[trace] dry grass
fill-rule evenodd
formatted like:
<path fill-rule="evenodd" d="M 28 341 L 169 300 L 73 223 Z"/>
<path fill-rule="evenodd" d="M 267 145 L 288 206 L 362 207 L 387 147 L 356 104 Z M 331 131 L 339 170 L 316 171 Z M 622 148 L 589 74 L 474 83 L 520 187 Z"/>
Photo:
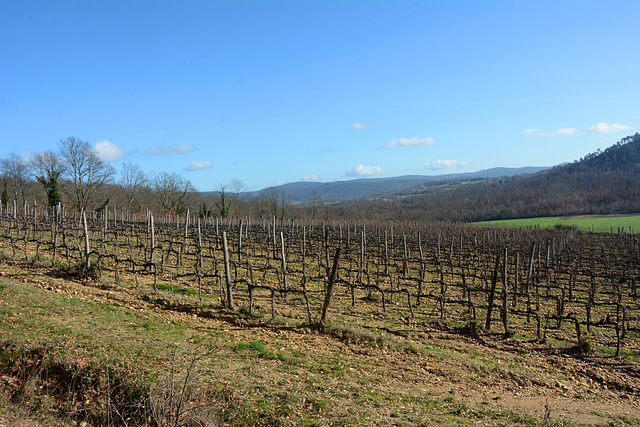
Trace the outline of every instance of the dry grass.
<path fill-rule="evenodd" d="M 56 410 L 63 422 L 101 420 L 102 425 L 121 425 L 123 409 L 113 410 L 115 383 L 140 390 L 138 418 L 128 420 L 127 425 L 146 425 L 150 419 L 169 425 L 173 421 L 212 425 L 424 425 L 482 423 L 486 425 L 555 425 L 640 421 L 635 400 L 640 386 L 637 379 L 624 373 L 629 361 L 592 355 L 590 359 L 575 359 L 549 346 L 526 340 L 507 340 L 479 331 L 468 336 L 455 333 L 457 325 L 401 317 L 380 310 L 380 301 L 359 300 L 358 310 L 349 309 L 350 295 L 337 293 L 329 324 L 323 329 L 308 323 L 301 300 L 278 298 L 276 322 L 271 321 L 270 300 L 257 298 L 252 317 L 248 313 L 246 299 L 239 298 L 236 313 L 223 309 L 216 297 L 208 297 L 201 304 L 195 295 L 151 292 L 149 284 L 125 286 L 107 282 L 79 282 L 50 276 L 44 271 L 9 263 L 3 267 L 14 279 L 0 281 L 0 333 L 14 349 L 44 349 L 41 359 L 51 360 L 68 371 L 87 373 L 82 380 L 76 377 L 72 410 L 68 398 L 52 392 L 62 385 L 12 373 L 12 362 L 1 362 L 4 390 L 13 396 L 25 396 L 6 387 L 9 380 L 37 391 L 19 406 L 28 417 Z M 593 378 L 593 366 L 601 366 L 603 373 Z"/>

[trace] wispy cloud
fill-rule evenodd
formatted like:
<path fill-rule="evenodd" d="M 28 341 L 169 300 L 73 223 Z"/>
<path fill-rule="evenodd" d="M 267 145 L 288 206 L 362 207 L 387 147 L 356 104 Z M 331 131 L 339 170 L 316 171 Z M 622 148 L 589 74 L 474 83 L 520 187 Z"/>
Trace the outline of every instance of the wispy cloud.
<path fill-rule="evenodd" d="M 439 159 L 433 162 L 428 162 L 423 165 L 427 169 L 435 170 L 448 169 L 463 167 L 470 165 L 470 162 L 464 162 L 453 160 L 445 160 Z"/>
<path fill-rule="evenodd" d="M 314 182 L 319 181 L 319 177 L 315 174 L 308 176 L 304 176 L 302 179 L 302 181 L 307 182 Z"/>
<path fill-rule="evenodd" d="M 363 123 L 359 123 L 357 122 L 352 125 L 352 129 L 355 130 L 363 130 L 369 128 L 377 128 L 380 126 L 376 125 L 368 125 Z"/>
<path fill-rule="evenodd" d="M 626 131 L 634 129 L 630 126 L 622 125 L 618 123 L 609 125 L 606 121 L 605 123 L 599 123 L 587 129 L 586 133 L 589 135 L 604 134 L 612 133 L 622 131 Z"/>
<path fill-rule="evenodd" d="M 32 159 L 32 155 L 30 151 L 29 150 L 25 150 L 27 151 L 23 151 L 20 155 L 20 158 L 26 163 L 28 164 L 31 163 Z"/>
<path fill-rule="evenodd" d="M 355 167 L 349 169 L 345 173 L 345 175 L 354 177 L 373 176 L 383 174 L 384 172 L 381 167 L 375 166 L 365 166 L 361 164 Z"/>
<path fill-rule="evenodd" d="M 195 161 L 191 161 L 189 165 L 186 169 L 188 171 L 193 171 L 212 168 L 214 165 L 211 161 L 203 160 L 193 160 Z"/>
<path fill-rule="evenodd" d="M 180 154 L 196 150 L 197 148 L 189 144 L 184 144 L 180 145 L 165 147 L 160 147 L 153 145 L 147 149 L 147 154 L 152 155 Z"/>
<path fill-rule="evenodd" d="M 551 136 L 558 136 L 560 137 L 565 136 L 569 136 L 575 134 L 578 130 L 574 128 L 561 128 L 551 134 Z"/>
<path fill-rule="evenodd" d="M 103 140 L 96 143 L 94 149 L 101 160 L 105 162 L 113 162 L 121 160 L 126 157 L 124 153 L 118 145 L 107 140 Z"/>
<path fill-rule="evenodd" d="M 549 137 L 560 137 L 573 135 L 577 132 L 577 128 L 561 128 L 553 132 L 545 132 L 539 129 L 530 128 L 523 131 L 522 130 L 522 134 L 529 136 L 538 134 Z"/>
<path fill-rule="evenodd" d="M 548 133 L 543 132 L 542 134 L 545 136 L 568 136 L 572 135 L 577 132 L 578 132 L 578 129 L 574 128 L 561 128 L 554 132 Z"/>
<path fill-rule="evenodd" d="M 433 137 L 426 138 L 396 138 L 386 143 L 381 147 L 387 149 L 395 147 L 407 147 L 428 146 L 433 145 L 436 143 Z"/>

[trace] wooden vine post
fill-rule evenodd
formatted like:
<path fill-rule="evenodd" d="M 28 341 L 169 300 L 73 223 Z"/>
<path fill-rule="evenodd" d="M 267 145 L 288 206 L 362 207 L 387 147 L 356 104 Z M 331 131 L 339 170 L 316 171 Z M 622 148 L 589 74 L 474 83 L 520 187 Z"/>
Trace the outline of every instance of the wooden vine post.
<path fill-rule="evenodd" d="M 280 234 L 281 246 L 281 261 L 283 278 L 284 286 L 284 290 L 287 291 L 288 289 L 287 275 L 286 260 L 285 248 L 283 232 L 281 230 Z"/>
<path fill-rule="evenodd" d="M 303 226 L 303 236 L 302 257 L 302 280 L 303 290 L 306 294 L 306 268 L 305 270 L 306 262 L 306 227 Z"/>
<path fill-rule="evenodd" d="M 334 258 L 333 265 L 329 279 L 324 303 L 321 317 L 320 322 L 321 327 L 325 324 L 327 312 L 329 307 L 333 288 L 339 262 L 340 248 L 337 248 Z"/>
<path fill-rule="evenodd" d="M 506 246 L 504 249 L 503 282 L 503 294 L 502 315 L 502 319 L 504 330 L 504 334 L 505 338 L 509 338 L 508 323 L 508 268 L 508 254 Z"/>
<path fill-rule="evenodd" d="M 531 283 L 533 279 L 533 274 L 535 266 L 535 262 L 536 244 L 532 242 L 531 253 L 529 262 L 529 266 L 527 270 L 526 288 L 527 306 L 527 323 L 529 323 L 532 310 L 531 307 Z"/>
<path fill-rule="evenodd" d="M 499 252 L 496 257 L 496 261 L 494 270 L 492 278 L 491 287 L 489 296 L 488 301 L 487 315 L 485 325 L 485 329 L 489 330 L 491 325 L 491 316 L 493 308 L 496 286 L 498 278 L 499 270 L 500 258 L 501 256 Z"/>
<path fill-rule="evenodd" d="M 242 262 L 242 244 L 243 224 L 243 220 L 240 220 L 239 227 L 238 246 L 238 263 L 241 264 Z M 248 226 L 245 227 L 248 229 Z"/>
<path fill-rule="evenodd" d="M 83 225 L 85 237 L 85 243 L 86 265 L 87 271 L 90 267 L 90 250 L 89 237 L 85 212 L 83 211 L 82 216 L 83 214 Z"/>
<path fill-rule="evenodd" d="M 197 271 L 198 287 L 198 295 L 200 303 L 202 303 L 202 282 L 203 266 L 202 247 L 202 243 L 201 222 L 199 217 L 198 220 L 198 243 L 197 249 L 198 265 Z"/>
<path fill-rule="evenodd" d="M 155 241 L 155 239 L 154 220 L 153 215 L 150 215 L 150 240 L 151 244 L 150 259 L 150 264 L 154 264 Z"/>
<path fill-rule="evenodd" d="M 227 307 L 231 310 L 235 310 L 234 305 L 232 291 L 232 284 L 230 270 L 230 265 L 228 247 L 226 232 L 227 231 L 223 231 L 222 235 L 223 239 L 223 248 L 224 256 L 225 272 L 227 288 Z"/>
<path fill-rule="evenodd" d="M 54 214 L 53 221 L 53 235 L 52 239 L 53 245 L 53 249 L 52 262 L 54 266 L 56 263 L 57 249 L 58 227 L 58 219 L 59 211 L 58 209 L 57 214 Z M 0 206 L 2 205 L 0 202 Z M 1 212 L 0 210 L 0 214 L 1 216 Z M 55 213 L 55 208 L 54 211 Z"/>

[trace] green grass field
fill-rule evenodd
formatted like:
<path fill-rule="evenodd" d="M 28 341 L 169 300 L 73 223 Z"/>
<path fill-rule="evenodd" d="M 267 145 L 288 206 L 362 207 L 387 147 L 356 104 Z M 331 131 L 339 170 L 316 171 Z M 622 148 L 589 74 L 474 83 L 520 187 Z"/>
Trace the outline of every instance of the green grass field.
<path fill-rule="evenodd" d="M 628 216 L 587 216 L 565 217 L 546 217 L 515 219 L 510 220 L 484 221 L 473 223 L 478 225 L 519 227 L 524 226 L 539 226 L 542 228 L 560 226 L 578 226 L 581 230 L 597 232 L 612 232 L 617 233 L 619 228 L 629 232 L 634 232 L 640 229 L 640 215 L 632 215 Z"/>

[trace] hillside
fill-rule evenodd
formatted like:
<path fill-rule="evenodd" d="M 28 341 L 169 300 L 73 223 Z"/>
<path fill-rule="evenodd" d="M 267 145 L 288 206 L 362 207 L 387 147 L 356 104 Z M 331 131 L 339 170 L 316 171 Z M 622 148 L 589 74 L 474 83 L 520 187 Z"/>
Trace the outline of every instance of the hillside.
<path fill-rule="evenodd" d="M 530 167 L 514 168 L 498 167 L 475 172 L 429 176 L 425 175 L 410 175 L 386 178 L 368 178 L 324 183 L 316 182 L 296 182 L 259 190 L 248 194 L 249 196 L 254 197 L 271 190 L 284 191 L 293 203 L 307 203 L 312 201 L 315 191 L 315 197 L 325 201 L 335 201 L 376 197 L 389 193 L 403 191 L 426 184 L 440 181 L 478 179 L 488 179 L 535 173 L 549 168 L 546 167 Z"/>
<path fill-rule="evenodd" d="M 388 194 L 384 200 L 357 200 L 334 205 L 337 215 L 349 217 L 365 212 L 370 217 L 380 218 L 472 221 L 547 216 L 558 216 L 592 214 L 624 214 L 640 212 L 640 135 L 636 134 L 625 138 L 602 152 L 592 153 L 577 161 L 533 174 L 477 181 L 454 179 L 423 184 L 419 187 Z"/>

